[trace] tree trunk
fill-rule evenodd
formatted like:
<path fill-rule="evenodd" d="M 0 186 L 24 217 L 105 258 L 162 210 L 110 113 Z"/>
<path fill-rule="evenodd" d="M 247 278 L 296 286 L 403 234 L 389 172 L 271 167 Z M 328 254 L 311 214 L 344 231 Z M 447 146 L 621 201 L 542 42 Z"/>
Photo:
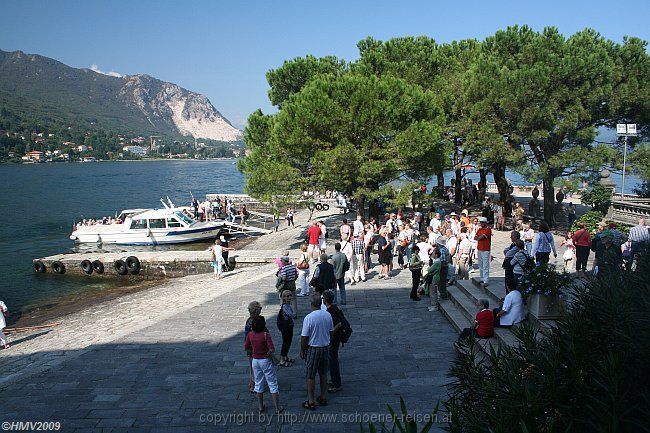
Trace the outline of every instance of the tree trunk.
<path fill-rule="evenodd" d="M 379 223 L 379 204 L 378 199 L 370 199 L 372 200 L 368 200 L 368 216 L 369 218 L 374 217 Z"/>
<path fill-rule="evenodd" d="M 365 210 L 366 197 L 362 194 L 357 201 L 357 214 L 362 216 L 362 218 L 365 222 L 366 219 Z"/>
<path fill-rule="evenodd" d="M 488 172 L 486 168 L 483 168 L 479 169 L 480 178 L 478 186 L 479 190 L 479 201 L 482 201 L 486 195 L 487 189 L 487 176 Z"/>
<path fill-rule="evenodd" d="M 455 204 L 461 205 L 462 201 L 462 170 L 458 165 L 455 171 L 455 183 L 454 200 Z"/>
<path fill-rule="evenodd" d="M 555 196 L 554 187 L 553 185 L 556 175 L 552 172 L 543 178 L 544 219 L 551 227 L 555 222 L 554 218 Z"/>
<path fill-rule="evenodd" d="M 499 194 L 499 201 L 503 203 L 504 211 L 504 216 L 509 216 L 512 211 L 512 203 L 511 203 L 509 187 L 505 174 L 505 165 L 497 164 L 492 167 L 492 171 L 495 183 L 496 183 Z"/>
<path fill-rule="evenodd" d="M 444 172 L 442 171 L 438 171 L 437 174 L 437 181 L 438 197 L 441 198 L 444 196 L 445 189 L 444 180 Z"/>

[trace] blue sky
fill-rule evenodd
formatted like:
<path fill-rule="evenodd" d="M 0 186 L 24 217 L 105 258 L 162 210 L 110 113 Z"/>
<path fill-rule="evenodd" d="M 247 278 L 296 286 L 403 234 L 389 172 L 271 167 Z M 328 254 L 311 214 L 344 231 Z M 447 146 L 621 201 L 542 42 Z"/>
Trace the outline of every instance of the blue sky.
<path fill-rule="evenodd" d="M 237 126 L 242 126 L 250 113 L 260 107 L 266 112 L 272 111 L 267 95 L 266 70 L 280 66 L 284 60 L 307 54 L 319 56 L 332 54 L 353 61 L 357 56 L 356 42 L 368 36 L 383 40 L 406 35 L 427 35 L 439 42 L 470 38 L 481 39 L 509 25 L 526 24 L 538 30 L 551 24 L 567 35 L 590 26 L 608 38 L 620 42 L 625 34 L 649 40 L 650 1 L 609 2 L 597 1 L 468 1 L 353 1 L 281 1 L 134 1 L 55 1 L 1 0 L 0 50 L 17 50 L 49 56 L 74 67 L 91 67 L 94 63 L 102 72 L 114 71 L 124 74 L 145 73 L 206 95 L 216 107 Z"/>

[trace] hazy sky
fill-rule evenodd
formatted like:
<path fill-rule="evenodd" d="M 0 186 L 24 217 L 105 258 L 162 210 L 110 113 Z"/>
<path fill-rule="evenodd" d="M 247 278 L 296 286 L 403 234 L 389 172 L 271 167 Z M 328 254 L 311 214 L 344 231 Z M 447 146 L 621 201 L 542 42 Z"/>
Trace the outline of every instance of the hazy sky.
<path fill-rule="evenodd" d="M 73 67 L 95 67 L 102 71 L 126 74 L 145 73 L 206 95 L 217 109 L 240 128 L 250 113 L 260 107 L 266 112 L 273 111 L 267 97 L 266 71 L 279 66 L 284 60 L 307 54 L 319 56 L 332 54 L 350 61 L 357 57 L 356 42 L 368 36 L 383 40 L 398 36 L 427 35 L 439 42 L 470 38 L 483 38 L 512 24 L 526 24 L 538 30 L 551 24 L 567 35 L 590 26 L 619 43 L 626 34 L 649 40 L 650 1 L 626 1 L 620 2 L 556 0 L 519 1 L 379 1 L 313 1 L 250 1 L 138 1 L 56 1 L 0 0 L 0 49 L 7 51 L 20 50 L 54 58 Z"/>

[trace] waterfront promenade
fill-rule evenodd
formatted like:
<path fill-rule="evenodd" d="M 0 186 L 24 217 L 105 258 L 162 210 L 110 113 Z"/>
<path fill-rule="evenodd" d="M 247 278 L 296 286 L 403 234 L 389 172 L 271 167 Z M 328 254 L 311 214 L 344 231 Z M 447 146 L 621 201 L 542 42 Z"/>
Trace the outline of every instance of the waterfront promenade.
<path fill-rule="evenodd" d="M 279 370 L 281 401 L 287 410 L 283 418 L 271 417 L 269 412 L 260 421 L 254 397 L 247 390 L 247 362 L 243 348 L 243 324 L 247 316 L 247 304 L 253 300 L 261 301 L 276 345 L 281 341 L 274 323 L 279 304 L 273 288 L 275 265 L 237 269 L 218 282 L 208 273 L 170 280 L 157 287 L 123 297 L 62 318 L 62 324 L 47 332 L 15 335 L 12 349 L 0 352 L 0 391 L 1 421 L 60 421 L 63 431 L 159 432 L 164 431 L 226 431 L 241 432 L 278 431 L 278 423 L 283 423 L 282 431 L 359 431 L 358 422 L 373 416 L 387 416 L 387 403 L 397 408 L 400 396 L 404 396 L 410 410 L 421 416 L 430 414 L 439 398 L 444 397 L 449 364 L 453 357 L 452 342 L 457 334 L 440 313 L 426 311 L 426 302 L 414 303 L 408 299 L 410 272 L 404 271 L 390 281 L 378 280 L 372 271 L 369 282 L 348 287 L 348 304 L 344 309 L 354 331 L 351 341 L 340 352 L 344 390 L 331 396 L 329 406 L 305 413 L 300 404 L 305 400 L 304 363 L 299 359 L 293 367 Z M 301 241 L 307 212 L 301 212 L 296 220 L 301 226 L 260 238 L 247 248 L 296 247 Z M 298 359 L 300 319 L 296 327 L 291 356 Z M 307 311 L 307 300 L 299 297 L 299 315 L 301 320 Z M 317 418 L 329 413 L 333 418 Z"/>

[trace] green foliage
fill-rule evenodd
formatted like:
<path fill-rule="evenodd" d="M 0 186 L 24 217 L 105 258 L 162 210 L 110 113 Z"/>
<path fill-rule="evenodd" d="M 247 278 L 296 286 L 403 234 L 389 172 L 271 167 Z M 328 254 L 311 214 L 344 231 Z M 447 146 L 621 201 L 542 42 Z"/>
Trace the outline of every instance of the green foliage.
<path fill-rule="evenodd" d="M 378 431 L 382 433 L 394 433 L 398 432 L 403 433 L 428 433 L 436 420 L 439 407 L 438 403 L 432 413 L 425 416 L 425 423 L 420 430 L 418 427 L 416 417 L 408 411 L 406 403 L 400 395 L 400 413 L 395 412 L 395 411 L 391 405 L 387 405 L 391 420 L 392 420 L 392 427 L 389 429 L 387 422 L 381 422 L 378 430 L 374 423 L 368 423 L 368 430 L 370 433 L 374 433 Z M 360 424 L 360 432 L 364 433 L 365 431 L 363 424 Z"/>
<path fill-rule="evenodd" d="M 650 181 L 650 143 L 640 143 L 629 156 L 628 167 L 630 167 L 632 172 L 640 177 L 645 181 Z"/>
<path fill-rule="evenodd" d="M 646 198 L 650 198 L 650 181 L 644 181 L 639 187 L 634 189 L 635 194 L 639 195 L 641 197 Z"/>
<path fill-rule="evenodd" d="M 557 322 L 557 327 L 540 335 L 528 324 L 519 325 L 515 331 L 520 345 L 513 347 L 501 347 L 483 359 L 477 355 L 478 349 L 473 342 L 467 342 L 451 369 L 450 395 L 444 406 L 450 413 L 449 432 L 456 433 L 575 432 L 634 432 L 647 430 L 647 415 L 650 411 L 649 389 L 650 376 L 646 374 L 647 360 L 650 355 L 650 323 L 647 319 L 650 306 L 650 285 L 647 276 L 650 271 L 650 262 L 647 249 L 641 258 L 636 272 L 621 272 L 608 281 L 587 280 L 574 288 L 568 315 Z"/>
<path fill-rule="evenodd" d="M 582 193 L 581 197 L 581 201 L 583 205 L 591 206 L 593 211 L 600 212 L 602 217 L 606 214 L 612 197 L 612 189 L 606 188 L 599 184 L 596 184 L 588 191 Z"/>
<path fill-rule="evenodd" d="M 580 229 L 581 223 L 585 223 L 585 229 L 591 233 L 596 232 L 598 228 L 598 224 L 603 221 L 604 221 L 602 213 L 597 211 L 591 211 L 584 214 L 577 219 L 574 223 L 572 230 L 574 232 Z"/>
<path fill-rule="evenodd" d="M 282 108 L 276 115 L 266 116 L 259 111 L 251 115 L 244 139 L 253 153 L 240 166 L 247 179 L 247 191 L 257 197 L 295 193 L 302 190 L 335 189 L 369 199 L 378 198 L 381 186 L 402 176 L 425 178 L 435 169 L 437 158 L 441 158 L 441 134 L 444 117 L 432 94 L 395 77 L 368 77 L 350 74 L 340 76 L 324 75 L 314 78 L 299 92 L 292 95 L 282 104 Z"/>
<path fill-rule="evenodd" d="M 535 266 L 533 270 L 523 275 L 519 283 L 519 289 L 525 297 L 536 294 L 548 296 L 564 296 L 570 288 L 572 279 L 566 271 L 560 272 L 556 272 L 556 266 L 552 264 L 541 264 L 543 265 Z"/>

